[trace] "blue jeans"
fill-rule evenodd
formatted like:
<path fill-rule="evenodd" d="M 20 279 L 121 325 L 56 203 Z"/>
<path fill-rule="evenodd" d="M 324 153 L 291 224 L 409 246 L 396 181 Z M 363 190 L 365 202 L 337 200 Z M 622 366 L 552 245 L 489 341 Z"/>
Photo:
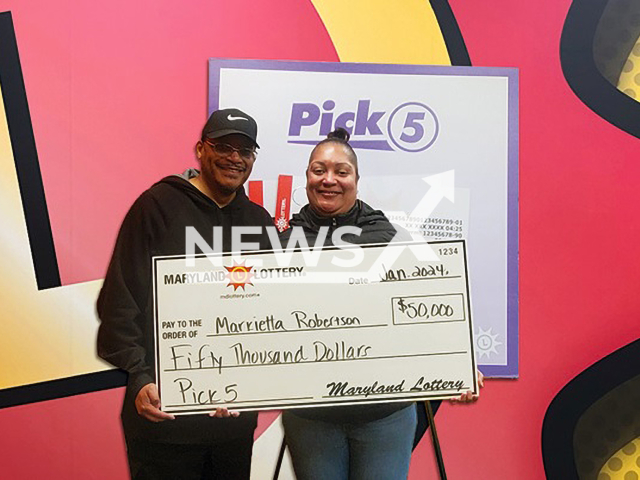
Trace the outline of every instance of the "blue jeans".
<path fill-rule="evenodd" d="M 283 412 L 282 417 L 287 445 L 291 454 L 292 461 L 297 480 L 406 480 L 408 473 L 417 420 L 415 405 L 411 405 L 382 419 L 358 424 L 335 423 L 306 419 L 287 411 Z"/>

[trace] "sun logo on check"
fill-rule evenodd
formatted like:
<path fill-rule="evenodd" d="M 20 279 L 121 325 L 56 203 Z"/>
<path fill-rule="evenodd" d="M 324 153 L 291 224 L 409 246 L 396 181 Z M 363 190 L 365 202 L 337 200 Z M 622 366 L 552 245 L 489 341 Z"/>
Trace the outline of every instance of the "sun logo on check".
<path fill-rule="evenodd" d="M 253 285 L 251 281 L 254 275 L 252 271 L 253 267 L 249 267 L 245 266 L 244 261 L 237 264 L 234 261 L 234 265 L 230 267 L 224 267 L 228 271 L 227 278 L 230 282 L 226 286 L 233 286 L 235 292 L 240 286 L 244 290 L 246 285 Z"/>

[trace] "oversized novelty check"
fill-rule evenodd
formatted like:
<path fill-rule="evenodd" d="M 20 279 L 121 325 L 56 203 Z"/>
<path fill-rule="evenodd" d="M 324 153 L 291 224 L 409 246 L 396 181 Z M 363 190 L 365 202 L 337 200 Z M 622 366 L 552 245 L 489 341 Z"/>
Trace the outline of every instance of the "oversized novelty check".
<path fill-rule="evenodd" d="M 163 411 L 179 414 L 202 413 L 222 406 L 237 410 L 278 409 L 292 407 L 365 403 L 452 397 L 470 389 L 477 394 L 467 273 L 465 243 L 460 241 L 361 247 L 235 255 L 154 257 L 154 284 L 156 351 L 156 375 Z"/>

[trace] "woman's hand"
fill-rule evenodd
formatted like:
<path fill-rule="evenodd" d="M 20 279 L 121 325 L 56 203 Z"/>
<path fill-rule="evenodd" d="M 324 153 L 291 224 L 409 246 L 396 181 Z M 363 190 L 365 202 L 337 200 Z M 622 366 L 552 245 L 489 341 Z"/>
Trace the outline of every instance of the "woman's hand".
<path fill-rule="evenodd" d="M 477 401 L 479 397 L 479 393 L 474 395 L 471 391 L 468 391 L 456 398 L 451 398 L 449 401 L 454 404 L 457 403 L 471 403 Z M 480 389 L 484 387 L 484 377 L 482 373 L 477 369 L 477 378 Z"/>
<path fill-rule="evenodd" d="M 208 414 L 210 417 L 217 418 L 221 418 L 238 417 L 241 413 L 237 411 L 231 411 L 226 408 L 217 408 L 217 409 L 213 411 Z"/>

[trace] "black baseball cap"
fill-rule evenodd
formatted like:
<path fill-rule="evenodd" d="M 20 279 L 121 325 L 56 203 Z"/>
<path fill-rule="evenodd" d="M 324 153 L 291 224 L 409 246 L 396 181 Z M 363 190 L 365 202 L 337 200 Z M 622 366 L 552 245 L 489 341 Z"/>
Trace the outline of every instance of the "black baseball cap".
<path fill-rule="evenodd" d="M 202 133 L 202 138 L 214 139 L 231 134 L 241 134 L 251 139 L 258 148 L 257 140 L 257 123 L 252 117 L 238 109 L 231 108 L 214 111 L 211 115 L 204 126 Z"/>

